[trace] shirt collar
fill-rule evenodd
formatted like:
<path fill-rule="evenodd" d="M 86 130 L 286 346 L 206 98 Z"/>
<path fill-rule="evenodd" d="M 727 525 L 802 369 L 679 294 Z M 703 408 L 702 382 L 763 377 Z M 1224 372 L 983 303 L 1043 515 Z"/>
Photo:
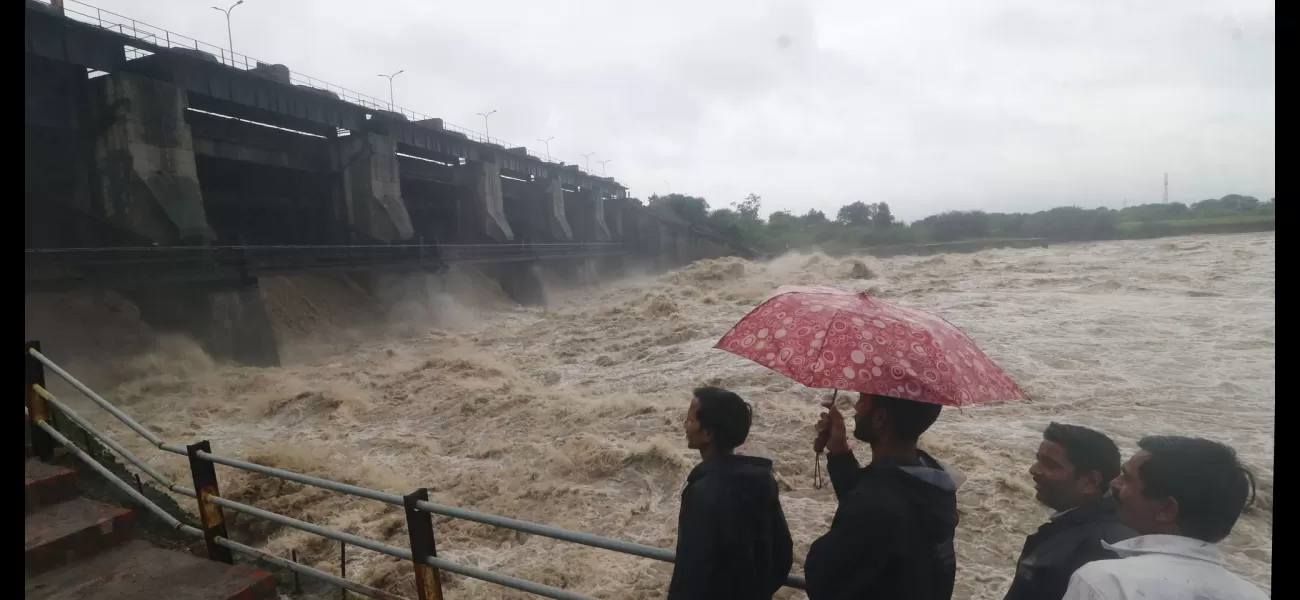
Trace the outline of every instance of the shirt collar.
<path fill-rule="evenodd" d="M 1052 514 L 1049 518 L 1049 520 L 1055 520 L 1061 517 L 1075 509 L 1076 507 L 1056 512 Z"/>
<path fill-rule="evenodd" d="M 1161 554 L 1177 556 L 1219 564 L 1221 563 L 1222 555 L 1217 545 L 1192 538 L 1173 535 L 1146 535 L 1136 537 L 1113 544 L 1102 542 L 1102 547 L 1115 552 L 1121 558 L 1147 554 Z"/>

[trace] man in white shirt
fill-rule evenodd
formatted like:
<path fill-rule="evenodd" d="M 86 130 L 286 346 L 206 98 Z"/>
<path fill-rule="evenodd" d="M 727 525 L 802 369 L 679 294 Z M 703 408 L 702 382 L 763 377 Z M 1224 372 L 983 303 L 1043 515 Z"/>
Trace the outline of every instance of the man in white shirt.
<path fill-rule="evenodd" d="M 1090 562 L 1074 572 L 1063 600 L 1160 600 L 1187 599 L 1222 600 L 1267 600 L 1268 596 L 1255 586 L 1226 570 L 1221 564 L 1221 554 L 1216 544 L 1228 535 L 1253 492 L 1253 478 L 1239 462 L 1234 451 L 1226 445 L 1204 439 L 1170 436 L 1158 436 L 1141 439 L 1138 452 L 1123 465 L 1121 473 L 1112 483 L 1112 492 L 1118 503 L 1118 519 L 1139 533 L 1138 537 L 1105 546 L 1121 558 Z"/>

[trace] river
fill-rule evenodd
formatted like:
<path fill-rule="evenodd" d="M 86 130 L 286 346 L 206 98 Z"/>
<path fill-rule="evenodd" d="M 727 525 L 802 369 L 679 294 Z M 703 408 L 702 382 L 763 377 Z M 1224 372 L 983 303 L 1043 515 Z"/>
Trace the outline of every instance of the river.
<path fill-rule="evenodd" d="M 217 365 L 185 338 L 146 335 L 141 326 L 108 327 L 108 320 L 130 321 L 131 307 L 117 306 L 104 317 L 104 298 L 52 301 L 44 308 L 86 313 L 35 326 L 29 301 L 29 329 L 70 328 L 109 347 L 127 338 L 148 340 L 137 352 L 129 343 L 93 370 L 104 395 L 175 443 L 209 439 L 218 453 L 402 493 L 426 486 L 437 502 L 667 547 L 674 544 L 678 499 L 684 477 L 699 458 L 686 449 L 680 425 L 694 385 L 729 386 L 755 404 L 755 423 L 744 452 L 773 458 L 796 548 L 796 572 L 811 542 L 825 530 L 836 506 L 832 491 L 814 489 L 811 447 L 818 395 L 711 345 L 738 319 L 782 283 L 821 284 L 875 292 L 895 301 L 937 312 L 965 330 L 1035 398 L 1032 402 L 946 410 L 921 445 L 968 476 L 959 494 L 957 599 L 1000 599 L 1010 582 L 1021 543 L 1051 512 L 1036 504 L 1028 469 L 1046 423 L 1060 421 L 1096 427 L 1113 436 L 1127 455 L 1145 434 L 1194 434 L 1228 442 L 1259 477 L 1259 499 L 1224 544 L 1228 567 L 1268 590 L 1270 577 L 1275 398 L 1275 236 L 1269 233 L 1061 245 L 930 257 L 838 259 L 819 254 L 788 255 L 763 264 L 731 259 L 705 261 L 659 276 L 640 275 L 582 290 L 552 289 L 550 308 L 514 308 L 484 279 L 460 271 L 434 281 L 406 282 L 382 336 L 358 324 L 371 309 L 351 291 L 310 279 L 265 280 L 263 288 L 285 347 L 286 367 L 268 369 Z M 461 521 L 437 521 L 438 551 L 443 557 L 606 598 L 662 598 L 670 566 Z M 225 495 L 291 516 L 407 546 L 401 509 L 218 468 Z M 337 572 L 337 545 L 235 518 L 232 537 L 286 555 L 291 547 L 319 568 Z M 348 577 L 413 596 L 409 564 L 357 550 L 349 555 Z M 189 478 L 184 459 L 160 454 L 79 401 L 77 405 L 178 481 Z M 490 584 L 453 576 L 447 593 L 456 598 L 522 598 Z M 92 368 L 46 341 L 51 357 Z M 804 597 L 788 589 L 780 597 Z"/>

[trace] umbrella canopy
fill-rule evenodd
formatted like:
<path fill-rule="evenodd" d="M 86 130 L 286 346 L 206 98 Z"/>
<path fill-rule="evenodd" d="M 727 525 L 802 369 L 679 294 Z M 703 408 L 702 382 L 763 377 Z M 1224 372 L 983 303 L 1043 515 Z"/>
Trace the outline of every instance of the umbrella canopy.
<path fill-rule="evenodd" d="M 1019 386 L 964 333 L 942 318 L 919 310 L 893 304 L 864 293 L 848 292 L 832 288 L 786 286 L 751 312 L 722 337 L 715 347 L 757 362 L 808 387 L 853 391 L 954 406 L 1000 401 L 1029 399 Z"/>

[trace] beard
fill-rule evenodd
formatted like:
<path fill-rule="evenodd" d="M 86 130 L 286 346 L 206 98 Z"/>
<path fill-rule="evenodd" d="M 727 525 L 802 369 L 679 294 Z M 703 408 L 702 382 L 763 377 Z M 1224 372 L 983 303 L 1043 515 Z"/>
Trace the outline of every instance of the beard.
<path fill-rule="evenodd" d="M 875 442 L 877 437 L 876 433 L 872 428 L 873 416 L 874 408 L 863 414 L 854 414 L 855 427 L 853 433 L 854 437 L 859 440 L 870 444 Z"/>

